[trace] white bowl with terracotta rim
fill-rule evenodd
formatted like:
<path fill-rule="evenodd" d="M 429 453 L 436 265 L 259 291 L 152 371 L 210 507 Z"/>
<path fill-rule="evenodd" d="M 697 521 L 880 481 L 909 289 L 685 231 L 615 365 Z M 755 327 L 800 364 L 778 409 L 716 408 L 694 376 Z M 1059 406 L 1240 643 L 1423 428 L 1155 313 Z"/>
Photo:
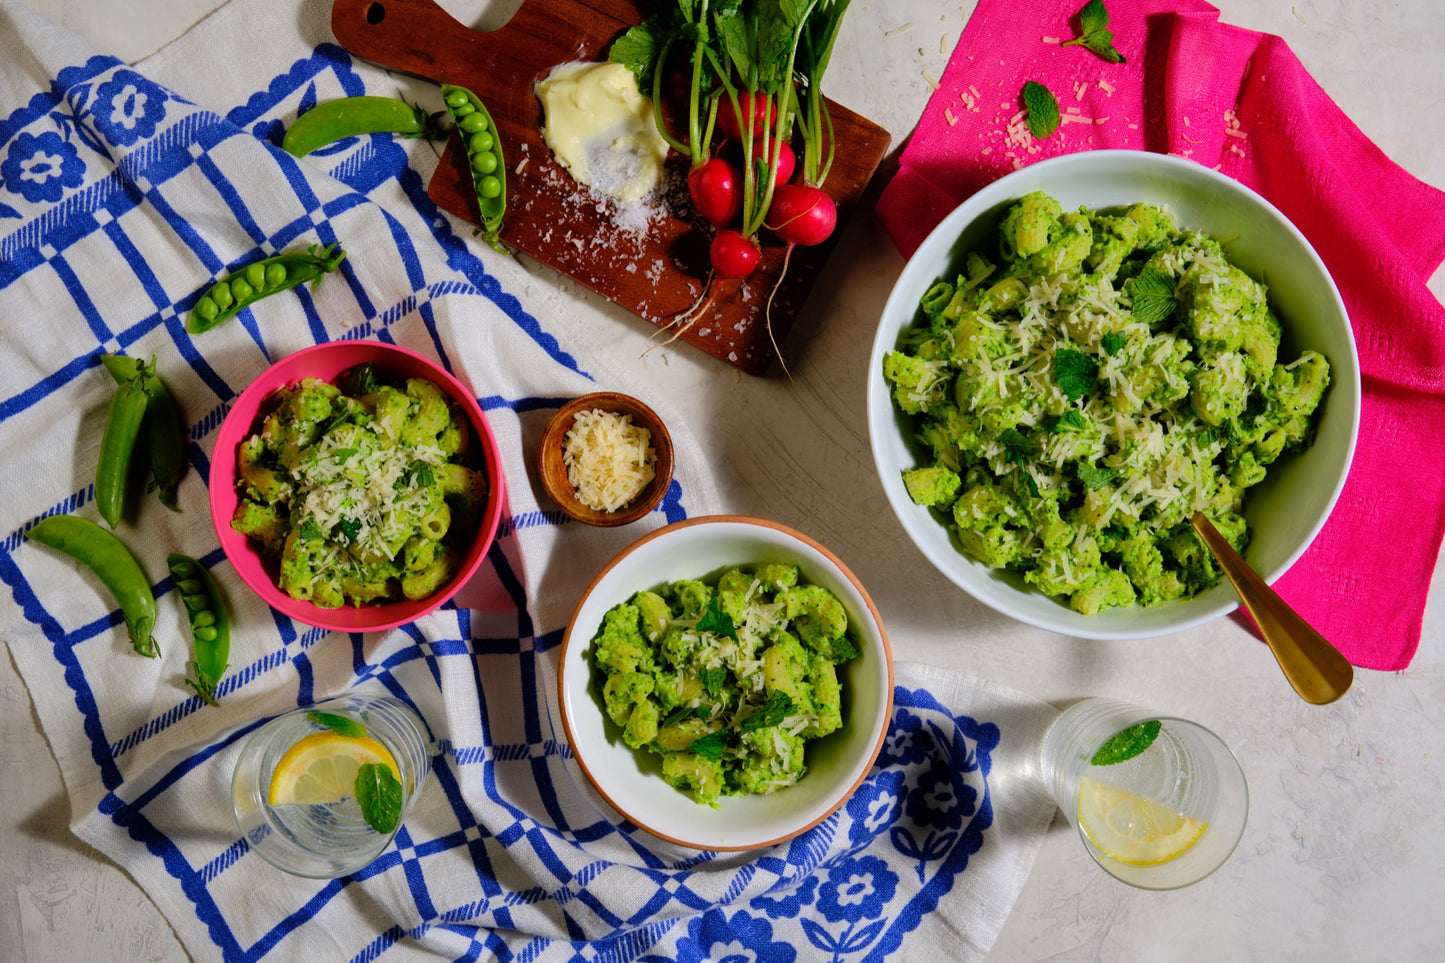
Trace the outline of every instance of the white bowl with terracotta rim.
<path fill-rule="evenodd" d="M 871 769 L 888 730 L 893 698 L 893 664 L 890 644 L 879 613 L 863 585 L 834 554 L 809 537 L 782 524 L 753 517 L 721 515 L 687 519 L 656 530 L 638 539 L 610 561 L 585 589 L 568 623 L 562 644 L 558 688 L 563 723 L 573 755 L 587 780 L 612 808 L 640 828 L 663 840 L 701 850 L 741 851 L 768 847 L 795 837 L 822 822 L 846 802 Z M 837 732 L 807 743 L 807 773 L 794 785 L 767 795 L 722 797 L 716 810 L 669 786 L 660 775 L 659 756 L 628 747 L 602 708 L 599 678 L 590 661 L 590 644 L 608 611 L 637 592 L 686 578 L 712 579 L 728 568 L 769 562 L 797 564 L 803 581 L 828 588 L 843 601 L 861 655 L 838 667 L 843 696 L 843 725 Z"/>

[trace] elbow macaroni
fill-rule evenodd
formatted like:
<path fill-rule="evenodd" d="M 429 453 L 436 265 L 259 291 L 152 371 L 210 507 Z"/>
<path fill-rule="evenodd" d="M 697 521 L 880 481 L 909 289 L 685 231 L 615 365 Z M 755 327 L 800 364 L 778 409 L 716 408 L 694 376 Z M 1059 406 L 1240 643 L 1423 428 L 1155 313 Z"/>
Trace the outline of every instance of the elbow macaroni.
<path fill-rule="evenodd" d="M 426 598 L 446 583 L 459 569 L 458 543 L 469 534 L 488 494 L 485 474 L 466 463 L 472 451 L 469 424 L 433 382 L 413 377 L 398 385 L 377 383 L 368 368 L 347 373 L 337 381 L 348 389 L 313 378 L 281 390 L 260 431 L 242 442 L 238 466 L 241 497 L 232 521 L 233 528 L 259 542 L 264 553 L 279 563 L 278 586 L 291 597 L 329 608 L 379 601 Z"/>

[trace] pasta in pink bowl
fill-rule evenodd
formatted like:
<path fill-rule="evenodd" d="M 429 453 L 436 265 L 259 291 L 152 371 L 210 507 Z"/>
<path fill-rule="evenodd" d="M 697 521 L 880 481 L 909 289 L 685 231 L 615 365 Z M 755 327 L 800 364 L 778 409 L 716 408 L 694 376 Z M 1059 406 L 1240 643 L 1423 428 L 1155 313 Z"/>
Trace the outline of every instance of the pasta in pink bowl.
<path fill-rule="evenodd" d="M 236 398 L 218 433 L 210 468 L 210 510 L 221 547 L 245 584 L 276 610 L 306 624 L 339 631 L 379 631 L 414 621 L 445 603 L 476 573 L 496 535 L 505 495 L 497 442 L 474 395 L 440 365 L 410 350 L 375 341 L 340 341 L 306 348 L 272 365 Z"/>

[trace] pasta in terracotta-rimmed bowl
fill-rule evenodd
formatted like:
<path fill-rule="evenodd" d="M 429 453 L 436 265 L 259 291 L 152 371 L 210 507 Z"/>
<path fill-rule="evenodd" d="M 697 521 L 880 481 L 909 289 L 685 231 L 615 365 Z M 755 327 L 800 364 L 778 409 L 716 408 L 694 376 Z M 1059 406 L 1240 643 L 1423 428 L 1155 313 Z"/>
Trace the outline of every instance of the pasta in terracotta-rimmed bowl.
<path fill-rule="evenodd" d="M 210 470 L 210 508 L 221 546 L 243 581 L 274 609 L 307 624 L 340 631 L 378 631 L 411 622 L 445 603 L 475 574 L 496 534 L 504 499 L 503 478 L 496 441 L 474 395 L 442 366 L 410 350 L 375 341 L 340 341 L 304 349 L 272 365 L 237 397 L 218 433 Z"/>

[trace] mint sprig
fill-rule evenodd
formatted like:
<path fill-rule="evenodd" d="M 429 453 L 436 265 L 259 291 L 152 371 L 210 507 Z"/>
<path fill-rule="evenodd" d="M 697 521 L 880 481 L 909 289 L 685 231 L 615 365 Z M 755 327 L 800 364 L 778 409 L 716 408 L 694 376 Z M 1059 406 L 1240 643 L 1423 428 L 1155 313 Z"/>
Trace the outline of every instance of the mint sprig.
<path fill-rule="evenodd" d="M 1040 140 L 1047 138 L 1060 126 L 1061 118 L 1058 101 L 1049 89 L 1041 83 L 1031 80 L 1024 84 L 1021 94 L 1023 105 L 1026 110 L 1026 123 L 1033 137 Z"/>
<path fill-rule="evenodd" d="M 376 831 L 384 835 L 389 834 L 397 828 L 400 818 L 403 796 L 401 783 L 386 764 L 368 763 L 359 767 L 354 784 L 355 795 L 364 820 Z"/>
<path fill-rule="evenodd" d="M 736 640 L 737 632 L 733 619 L 722 607 L 718 599 L 714 597 L 709 602 L 698 622 L 696 627 L 699 632 L 710 632 Z"/>
<path fill-rule="evenodd" d="M 1079 12 L 1081 35 L 1065 42 L 1061 46 L 1080 45 L 1107 61 L 1115 63 L 1124 63 L 1125 59 L 1113 45 L 1113 32 L 1109 28 L 1109 15 L 1101 0 L 1090 0 Z"/>
<path fill-rule="evenodd" d="M 1149 748 L 1158 736 L 1161 729 L 1161 722 L 1157 720 L 1148 720 L 1128 727 L 1115 734 L 1098 749 L 1091 760 L 1093 766 L 1109 766 L 1124 762 L 1137 756 Z"/>

